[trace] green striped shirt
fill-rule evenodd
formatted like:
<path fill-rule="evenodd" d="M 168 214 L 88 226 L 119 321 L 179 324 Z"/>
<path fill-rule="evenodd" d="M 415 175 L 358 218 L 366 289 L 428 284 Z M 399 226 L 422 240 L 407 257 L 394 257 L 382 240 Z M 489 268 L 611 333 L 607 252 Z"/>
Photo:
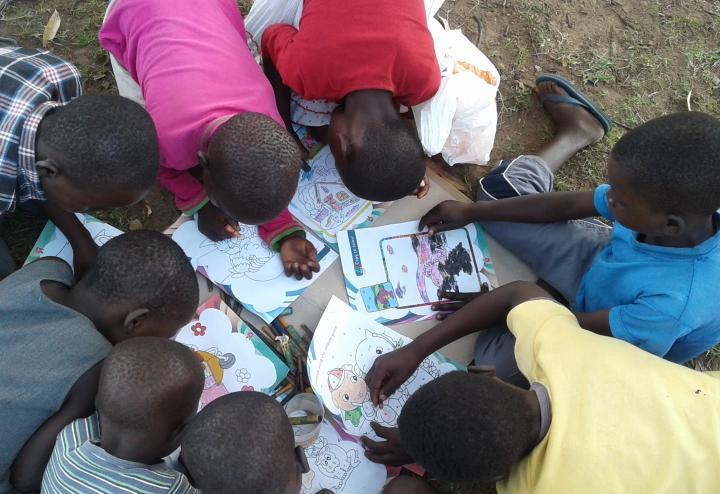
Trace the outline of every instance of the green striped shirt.
<path fill-rule="evenodd" d="M 170 469 L 166 464 L 148 465 L 119 459 L 109 454 L 99 446 L 100 440 L 100 425 L 96 414 L 84 419 L 79 419 L 65 427 L 58 437 L 49 463 L 43 477 L 41 493 L 64 494 L 70 493 L 83 494 L 169 494 L 199 494 L 200 491 L 192 487 L 186 477 L 180 472 Z"/>

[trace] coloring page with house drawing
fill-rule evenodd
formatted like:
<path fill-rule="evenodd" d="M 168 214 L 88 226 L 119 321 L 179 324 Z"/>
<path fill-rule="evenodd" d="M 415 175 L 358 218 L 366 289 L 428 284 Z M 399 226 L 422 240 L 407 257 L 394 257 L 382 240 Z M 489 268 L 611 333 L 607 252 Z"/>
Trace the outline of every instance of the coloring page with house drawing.
<path fill-rule="evenodd" d="M 310 169 L 301 171 L 297 191 L 289 206 L 289 210 L 297 220 L 311 230 L 328 245 L 337 250 L 336 234 L 339 230 L 362 227 L 371 225 L 385 211 L 379 206 L 374 206 L 372 202 L 356 196 L 345 187 L 335 166 L 335 162 L 328 146 L 324 146 L 308 163 Z"/>
<path fill-rule="evenodd" d="M 216 294 L 199 307 L 194 320 L 179 330 L 174 339 L 195 351 L 203 366 L 205 374 L 205 383 L 200 402 L 201 409 L 219 396 L 238 391 L 255 391 L 271 394 L 290 370 L 281 360 Z"/>
<path fill-rule="evenodd" d="M 309 350 L 307 364 L 311 387 L 326 407 L 338 420 L 345 432 L 356 437 L 366 435 L 372 438 L 378 438 L 369 424 L 374 421 L 385 427 L 395 427 L 402 407 L 411 394 L 421 386 L 445 373 L 465 368 L 436 353 L 425 359 L 414 374 L 391 396 L 384 402 L 382 408 L 373 406 L 365 379 L 366 375 L 376 358 L 407 344 L 412 340 L 375 321 L 366 314 L 357 312 L 337 298 L 333 296 L 326 308 L 314 333 Z"/>
<path fill-rule="evenodd" d="M 65 236 L 52 222 L 48 221 L 37 240 L 24 264 L 26 264 L 42 257 L 53 256 L 61 258 L 67 262 L 72 268 L 73 264 L 73 252 L 69 242 Z M 83 225 L 90 233 L 97 246 L 101 246 L 109 240 L 123 233 L 122 231 L 87 214 L 76 213 L 76 215 Z"/>
<path fill-rule="evenodd" d="M 387 475 L 386 468 L 382 465 L 372 462 L 365 457 L 363 448 L 356 439 L 342 431 L 338 424 L 331 419 L 326 419 L 321 425 L 320 436 L 304 450 L 311 470 L 302 476 L 302 485 L 301 494 L 314 494 L 323 489 L 329 489 L 335 493 L 358 494 L 376 494 L 381 491 Z"/>
<path fill-rule="evenodd" d="M 299 280 L 285 275 L 280 256 L 261 240 L 256 226 L 239 224 L 239 237 L 216 242 L 212 241 L 200 233 L 194 220 L 190 220 L 179 226 L 172 236 L 189 257 L 193 267 L 219 287 L 242 303 L 245 308 L 256 314 L 266 322 L 271 322 L 288 306 L 301 295 L 305 288 L 318 278 L 337 257 L 333 251 L 311 235 L 307 238 L 315 246 L 320 267 L 320 273 L 314 273 L 312 280 Z"/>
<path fill-rule="evenodd" d="M 439 301 L 438 291 L 463 292 L 478 292 L 484 282 L 491 287 L 496 286 L 497 282 L 485 237 L 480 225 L 470 224 L 462 228 L 432 235 L 425 232 L 418 232 L 418 222 L 409 222 L 370 228 L 341 231 L 338 235 L 339 250 L 349 303 L 357 311 L 368 314 L 380 323 L 409 322 L 433 317 L 432 304 Z"/>

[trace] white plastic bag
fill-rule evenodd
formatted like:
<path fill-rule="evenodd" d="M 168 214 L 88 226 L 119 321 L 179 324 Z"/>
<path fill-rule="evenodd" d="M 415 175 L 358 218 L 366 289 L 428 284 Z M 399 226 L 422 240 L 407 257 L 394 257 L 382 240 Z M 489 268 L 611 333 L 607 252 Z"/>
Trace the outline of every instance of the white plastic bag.
<path fill-rule="evenodd" d="M 441 71 L 441 85 L 436 95 L 426 102 L 412 107 L 420 139 L 427 154 L 431 156 L 441 153 L 446 162 L 451 165 L 462 163 L 486 164 L 494 143 L 497 121 L 496 96 L 500 80 L 498 70 L 483 53 L 458 30 L 450 30 L 432 17 L 427 23 L 435 43 L 435 48 Z"/>

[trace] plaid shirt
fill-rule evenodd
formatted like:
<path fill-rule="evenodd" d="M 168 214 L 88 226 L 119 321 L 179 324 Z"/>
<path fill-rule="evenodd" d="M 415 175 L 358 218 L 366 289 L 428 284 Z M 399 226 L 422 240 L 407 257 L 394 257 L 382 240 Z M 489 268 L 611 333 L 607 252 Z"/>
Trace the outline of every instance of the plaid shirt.
<path fill-rule="evenodd" d="M 51 109 L 65 104 L 82 94 L 82 86 L 80 74 L 72 64 L 46 51 L 3 46 L 0 50 L 0 215 L 14 210 L 17 201 L 22 202 L 35 199 L 45 200 L 35 164 L 35 138 L 38 126 L 44 115 Z"/>

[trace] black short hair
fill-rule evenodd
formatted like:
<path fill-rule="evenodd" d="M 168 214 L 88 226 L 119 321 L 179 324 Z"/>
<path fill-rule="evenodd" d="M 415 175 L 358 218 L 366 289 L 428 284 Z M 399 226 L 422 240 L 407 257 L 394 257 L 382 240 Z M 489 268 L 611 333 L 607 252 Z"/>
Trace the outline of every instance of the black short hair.
<path fill-rule="evenodd" d="M 226 212 L 239 222 L 249 224 L 261 224 L 274 218 L 286 208 L 296 191 L 302 159 L 299 145 L 287 131 L 273 119 L 260 113 L 247 112 L 234 116 L 220 126 L 211 139 L 209 150 L 209 168 L 212 179 L 212 194 Z"/>
<path fill-rule="evenodd" d="M 210 494 L 255 494 L 284 492 L 297 471 L 294 449 L 294 435 L 289 421 L 282 406 L 273 398 L 257 392 L 234 392 L 214 400 L 197 415 L 186 429 L 181 440 L 182 461 L 191 477 L 194 486 Z"/>
<path fill-rule="evenodd" d="M 716 117 L 698 112 L 680 112 L 653 119 L 635 128 L 623 136 L 612 149 L 611 156 L 637 194 L 657 211 L 672 213 L 711 214 L 720 207 L 720 121 Z"/>
<path fill-rule="evenodd" d="M 120 304 L 127 303 L 139 303 L 160 317 L 183 322 L 190 319 L 198 304 L 199 290 L 195 272 L 186 255 L 180 247 L 168 237 L 158 232 L 141 230 L 125 233 L 110 240 L 100 248 L 95 262 L 80 281 L 93 291 L 98 298 Z"/>
<path fill-rule="evenodd" d="M 62 158 L 58 164 L 62 171 L 73 184 L 82 189 L 145 191 L 151 187 L 157 174 L 160 161 L 157 134 L 151 118 L 144 108 L 127 98 L 108 95 L 84 95 L 51 113 L 43 122 L 41 140 L 58 152 Z"/>
<path fill-rule="evenodd" d="M 442 480 L 454 482 L 491 482 L 505 475 L 526 453 L 535 438 L 527 439 L 538 430 L 532 426 L 539 421 L 521 393 L 525 391 L 490 377 L 457 371 L 446 374 L 424 385 L 411 396 L 402 409 L 398 423 L 402 444 L 409 455 L 432 475 Z"/>
<path fill-rule="evenodd" d="M 102 364 L 96 402 L 97 409 L 102 420 L 112 422 L 114 426 L 127 430 L 148 431 L 157 428 L 164 430 L 177 428 L 187 416 L 196 410 L 203 388 L 204 376 L 202 365 L 194 352 L 189 348 L 175 341 L 157 337 L 135 337 L 115 345 Z"/>
<path fill-rule="evenodd" d="M 410 194 L 417 188 L 425 175 L 426 167 L 426 158 L 415 128 L 405 118 L 398 118 L 373 122 L 367 125 L 362 143 L 349 151 L 347 165 L 338 169 L 345 185 L 356 195 L 362 198 L 375 201 L 386 201 L 397 200 Z"/>

